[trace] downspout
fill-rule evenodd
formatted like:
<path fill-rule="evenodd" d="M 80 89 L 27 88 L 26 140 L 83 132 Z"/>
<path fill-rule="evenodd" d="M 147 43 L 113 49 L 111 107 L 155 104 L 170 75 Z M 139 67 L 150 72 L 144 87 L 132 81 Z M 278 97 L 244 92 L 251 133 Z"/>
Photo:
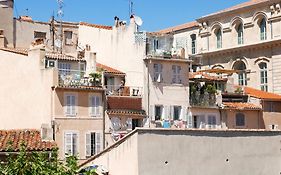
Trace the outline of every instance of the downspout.
<path fill-rule="evenodd" d="M 149 106 L 150 108 L 150 89 L 149 74 L 149 65 L 150 64 L 146 63 L 147 69 L 147 92 L 148 90 L 147 97 L 147 107 L 148 111 L 149 125 L 149 129 L 151 127 L 151 123 L 150 112 Z"/>
<path fill-rule="evenodd" d="M 106 97 L 105 92 L 107 91 L 103 91 L 102 95 L 103 103 L 103 151 L 105 148 L 105 111 L 107 106 L 106 103 Z"/>
<path fill-rule="evenodd" d="M 55 136 L 56 136 L 55 124 L 54 109 L 54 103 L 55 105 L 54 98 L 55 100 L 54 96 L 55 92 L 55 87 L 52 87 L 52 89 L 51 93 L 52 91 L 51 96 L 51 126 L 53 134 L 53 136 L 52 136 L 54 141 L 56 140 Z"/>

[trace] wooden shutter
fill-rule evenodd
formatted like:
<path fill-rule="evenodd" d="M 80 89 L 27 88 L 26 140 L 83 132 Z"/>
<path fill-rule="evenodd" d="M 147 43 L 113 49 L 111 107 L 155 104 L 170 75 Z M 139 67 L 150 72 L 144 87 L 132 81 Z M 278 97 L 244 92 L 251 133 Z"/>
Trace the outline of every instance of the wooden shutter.
<path fill-rule="evenodd" d="M 70 133 L 65 133 L 64 138 L 64 146 L 65 154 L 70 155 L 72 154 L 72 134 Z"/>
<path fill-rule="evenodd" d="M 174 118 L 174 106 L 170 106 L 170 119 L 173 120 Z"/>
<path fill-rule="evenodd" d="M 66 115 L 70 115 L 71 113 L 71 96 L 67 95 L 65 99 L 66 101 L 65 106 L 66 104 L 65 108 L 66 107 L 65 113 Z"/>
<path fill-rule="evenodd" d="M 170 118 L 170 106 L 164 106 L 165 114 L 164 120 L 165 118 L 165 120 L 169 120 Z"/>
<path fill-rule="evenodd" d="M 96 110 L 95 108 L 96 114 L 96 116 L 100 116 L 100 98 L 101 97 L 97 96 L 95 98 L 95 106 Z"/>
<path fill-rule="evenodd" d="M 155 106 L 154 105 L 150 105 L 149 114 L 151 120 L 154 121 L 155 121 Z"/>
<path fill-rule="evenodd" d="M 72 133 L 72 155 L 77 155 L 78 153 L 77 147 L 78 143 L 78 137 L 76 133 Z"/>
<path fill-rule="evenodd" d="M 96 150 L 95 154 L 98 154 L 101 150 L 101 133 L 95 133 L 95 149 L 96 147 L 95 152 Z"/>
<path fill-rule="evenodd" d="M 76 113 L 76 100 L 74 95 L 70 96 L 71 98 L 71 115 L 75 115 Z"/>
<path fill-rule="evenodd" d="M 85 145 L 86 149 L 86 157 L 90 157 L 92 155 L 91 152 L 91 133 L 87 133 L 86 136 L 86 147 Z"/>
<path fill-rule="evenodd" d="M 186 121 L 186 116 L 187 110 L 186 112 L 186 107 L 185 106 L 181 108 L 181 112 L 180 119 L 184 121 Z"/>

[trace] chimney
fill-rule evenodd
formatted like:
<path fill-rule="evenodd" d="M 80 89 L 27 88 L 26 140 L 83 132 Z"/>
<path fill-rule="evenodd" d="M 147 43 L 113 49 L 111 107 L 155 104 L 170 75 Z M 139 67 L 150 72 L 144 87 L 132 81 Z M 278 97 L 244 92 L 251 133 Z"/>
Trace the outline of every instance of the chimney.
<path fill-rule="evenodd" d="M 86 68 L 86 76 L 89 76 L 90 73 L 92 73 L 96 72 L 96 53 L 92 52 L 88 50 L 85 51 Z"/>
<path fill-rule="evenodd" d="M 0 29 L 0 48 L 1 48 L 5 47 L 5 43 L 4 30 L 2 29 Z"/>
<path fill-rule="evenodd" d="M 116 15 L 114 18 L 114 25 L 116 28 L 119 27 L 119 19 Z"/>

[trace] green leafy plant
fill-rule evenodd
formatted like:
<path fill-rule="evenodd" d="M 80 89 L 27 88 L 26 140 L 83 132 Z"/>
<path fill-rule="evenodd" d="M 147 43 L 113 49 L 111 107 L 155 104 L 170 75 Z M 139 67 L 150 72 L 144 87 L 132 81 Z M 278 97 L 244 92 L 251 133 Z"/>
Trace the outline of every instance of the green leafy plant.
<path fill-rule="evenodd" d="M 31 152 L 27 150 L 25 145 L 23 143 L 19 152 L 7 155 L 7 160 L 0 163 L 0 175 L 75 175 L 78 173 L 78 169 L 77 158 L 74 156 L 70 156 L 66 158 L 66 163 L 59 161 L 58 156 L 58 150 L 37 152 Z"/>
<path fill-rule="evenodd" d="M 206 90 L 209 94 L 213 94 L 216 93 L 216 89 L 214 85 L 209 84 L 208 86 L 207 84 Z"/>

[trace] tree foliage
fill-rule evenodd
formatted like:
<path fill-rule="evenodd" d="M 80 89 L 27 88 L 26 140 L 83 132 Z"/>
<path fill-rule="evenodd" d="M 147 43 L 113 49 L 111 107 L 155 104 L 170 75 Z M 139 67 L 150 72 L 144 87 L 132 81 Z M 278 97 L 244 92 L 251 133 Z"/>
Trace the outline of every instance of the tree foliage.
<path fill-rule="evenodd" d="M 15 153 L 7 154 L 7 161 L 1 162 L 0 167 L 0 175 L 76 175 L 78 172 L 78 167 L 77 158 L 74 156 L 68 156 L 65 163 L 59 161 L 58 156 L 58 150 L 54 150 L 50 152 L 43 151 L 41 152 L 31 152 L 27 151 L 26 147 L 23 145 L 18 153 L 16 155 Z"/>

